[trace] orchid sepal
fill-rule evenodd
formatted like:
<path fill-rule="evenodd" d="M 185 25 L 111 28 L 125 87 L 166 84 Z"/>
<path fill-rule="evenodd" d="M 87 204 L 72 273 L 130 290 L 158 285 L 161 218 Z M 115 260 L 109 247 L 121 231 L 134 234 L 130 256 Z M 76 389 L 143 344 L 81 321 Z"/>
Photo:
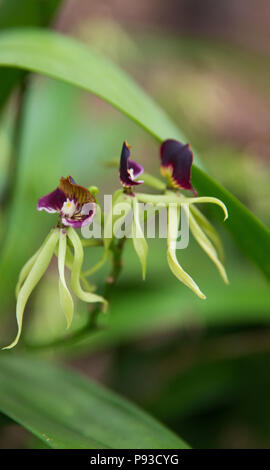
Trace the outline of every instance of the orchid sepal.
<path fill-rule="evenodd" d="M 46 271 L 49 265 L 51 260 L 54 253 L 55 248 L 59 238 L 59 233 L 58 229 L 53 229 L 50 233 L 45 243 L 42 247 L 34 263 L 19 292 L 17 300 L 16 311 L 16 315 L 18 330 L 15 340 L 9 345 L 2 349 L 10 349 L 14 347 L 18 342 L 21 335 L 23 318 L 25 307 L 28 300 L 33 290 L 36 286 Z"/>
<path fill-rule="evenodd" d="M 148 245 L 144 237 L 140 222 L 139 209 L 139 205 L 135 197 L 132 202 L 133 215 L 132 228 L 132 237 L 133 245 L 138 257 L 141 264 L 142 270 L 142 277 L 145 281 L 146 273 L 147 261 L 148 249 Z"/>
<path fill-rule="evenodd" d="M 190 211 L 198 224 L 203 231 L 213 244 L 217 252 L 219 258 L 222 263 L 224 264 L 225 257 L 224 252 L 222 241 L 217 231 L 214 227 L 199 209 L 193 205 L 190 206 Z"/>
<path fill-rule="evenodd" d="M 87 292 L 82 289 L 80 282 L 80 275 L 83 262 L 83 248 L 80 239 L 75 230 L 71 226 L 67 230 L 67 235 L 73 247 L 74 251 L 74 256 L 71 274 L 71 282 L 72 288 L 74 292 L 77 296 L 79 298 L 85 302 L 90 303 L 102 303 L 104 311 L 106 311 L 108 306 L 108 302 L 101 296 L 98 295 L 91 292 Z"/>
<path fill-rule="evenodd" d="M 198 243 L 201 247 L 206 253 L 216 266 L 224 282 L 227 284 L 229 283 L 227 275 L 225 269 L 223 265 L 219 259 L 216 251 L 213 245 L 194 218 L 192 214 L 189 214 L 189 221 L 190 229 L 194 237 Z"/>
<path fill-rule="evenodd" d="M 179 263 L 176 256 L 176 245 L 178 229 L 179 221 L 179 209 L 176 207 L 168 207 L 168 218 L 167 222 L 168 226 L 167 239 L 167 258 L 168 264 L 173 274 L 184 284 L 189 288 L 200 298 L 204 300 L 207 297 L 203 294 L 198 286 L 188 273 L 186 273 Z"/>
<path fill-rule="evenodd" d="M 66 284 L 65 276 L 65 272 L 67 241 L 66 233 L 65 229 L 60 229 L 59 234 L 59 239 L 58 260 L 59 282 L 59 294 L 60 302 L 61 306 L 66 318 L 67 324 L 67 328 L 69 328 L 72 322 L 73 317 L 74 305 L 72 297 L 70 292 Z"/>

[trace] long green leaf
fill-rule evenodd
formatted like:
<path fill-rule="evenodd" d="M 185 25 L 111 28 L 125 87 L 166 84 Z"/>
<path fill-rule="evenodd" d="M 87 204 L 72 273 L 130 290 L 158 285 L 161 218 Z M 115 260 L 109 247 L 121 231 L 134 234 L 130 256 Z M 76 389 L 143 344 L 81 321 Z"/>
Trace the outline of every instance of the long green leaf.
<path fill-rule="evenodd" d="M 61 2 L 61 0 L 47 0 L 46 2 L 34 0 L 0 0 L 0 30 L 5 29 L 24 26 L 45 26 L 49 24 Z M 11 91 L 25 76 L 25 72 L 13 68 L 1 71 L 0 80 L 0 107 L 5 103 Z"/>
<path fill-rule="evenodd" d="M 144 412 L 124 399 L 99 385 L 91 382 L 72 371 L 32 358 L 2 353 L 0 359 L 0 411 L 19 423 L 44 441 L 48 446 L 59 449 L 70 448 L 100 449 L 105 448 L 153 448 L 188 448 L 183 441 Z"/>
<path fill-rule="evenodd" d="M 87 47 L 71 39 L 55 33 L 38 30 L 13 30 L 15 31 L 0 34 L 0 65 L 7 67 L 15 67 L 29 70 L 62 80 L 89 91 L 104 99 L 124 113 L 160 141 L 166 138 L 176 138 L 185 141 L 185 138 L 164 112 L 124 73 L 120 69 L 100 55 L 92 51 Z M 270 266 L 269 257 L 265 255 L 270 252 L 270 232 L 233 196 L 221 186 L 220 186 L 198 167 L 194 166 L 193 171 L 193 177 L 194 185 L 201 195 L 218 197 L 225 203 L 229 210 L 229 221 L 225 224 L 244 253 L 248 256 L 258 265 L 268 278 L 270 278 Z"/>

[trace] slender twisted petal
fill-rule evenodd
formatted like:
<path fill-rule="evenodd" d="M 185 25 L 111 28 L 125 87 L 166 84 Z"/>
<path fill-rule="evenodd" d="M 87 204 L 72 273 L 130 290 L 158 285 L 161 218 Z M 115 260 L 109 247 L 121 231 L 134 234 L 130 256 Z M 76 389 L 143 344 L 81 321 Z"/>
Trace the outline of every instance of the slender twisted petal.
<path fill-rule="evenodd" d="M 17 335 L 14 341 L 3 349 L 11 349 L 17 344 L 21 334 L 23 317 L 25 306 L 33 290 L 44 274 L 48 267 L 52 258 L 59 236 L 59 229 L 53 229 L 50 234 L 47 240 L 41 249 L 18 295 L 16 310 L 16 317 L 17 321 L 18 329 Z"/>
<path fill-rule="evenodd" d="M 108 250 L 112 241 L 113 233 L 113 228 L 115 220 L 114 209 L 114 207 L 125 199 L 125 195 L 124 195 L 122 190 L 118 190 L 113 194 L 112 201 L 112 206 L 110 212 L 104 214 L 104 246 L 106 251 Z"/>
<path fill-rule="evenodd" d="M 66 249 L 65 266 L 69 269 L 70 273 L 72 270 L 74 257 L 72 252 L 68 245 L 67 247 L 66 245 Z M 88 291 L 91 292 L 95 290 L 95 287 L 89 283 L 85 277 L 85 274 L 81 272 L 80 277 L 83 284 Z M 58 256 L 58 253 L 55 254 Z"/>
<path fill-rule="evenodd" d="M 32 268 L 40 252 L 41 248 L 41 246 L 34 255 L 27 261 L 23 267 L 20 272 L 18 281 L 16 287 L 15 292 L 16 298 L 17 298 L 22 285 L 24 281 L 28 275 Z"/>
<path fill-rule="evenodd" d="M 73 317 L 74 306 L 72 297 L 67 287 L 65 277 L 65 271 L 66 249 L 66 234 L 64 230 L 60 230 L 59 239 L 58 260 L 59 282 L 59 292 L 60 302 L 61 306 L 66 318 L 67 324 L 67 328 L 69 328 L 71 324 Z"/>
<path fill-rule="evenodd" d="M 144 193 L 136 193 L 136 197 L 139 201 L 147 203 L 151 203 L 155 205 L 160 203 L 169 204 L 176 204 L 180 206 L 183 203 L 187 204 L 210 203 L 218 205 L 221 207 L 224 213 L 224 222 L 228 217 L 228 213 L 227 209 L 225 205 L 222 201 L 217 198 L 213 197 L 203 197 L 187 198 L 181 195 L 182 194 L 177 194 L 171 191 L 167 191 L 164 195 L 152 195 Z"/>
<path fill-rule="evenodd" d="M 169 266 L 173 274 L 183 283 L 193 291 L 196 295 L 202 299 L 206 298 L 192 278 L 186 273 L 180 265 L 177 259 L 176 254 L 176 245 L 178 229 L 179 221 L 179 210 L 177 207 L 169 206 L 168 209 L 168 218 L 167 225 L 168 223 L 167 231 L 168 229 L 167 238 L 167 258 Z"/>
<path fill-rule="evenodd" d="M 196 221 L 196 220 L 190 212 L 189 217 L 189 222 L 191 231 L 194 237 L 198 243 L 214 263 L 219 271 L 221 276 L 225 283 L 229 283 L 225 269 L 223 265 L 219 259 L 216 251 L 213 245 L 201 228 Z"/>
<path fill-rule="evenodd" d="M 75 230 L 71 226 L 67 230 L 67 234 L 73 246 L 74 252 L 74 256 L 72 269 L 71 274 L 71 283 L 75 294 L 82 300 L 89 303 L 93 303 L 100 302 L 104 304 L 104 310 L 106 309 L 108 304 L 106 300 L 102 297 L 96 294 L 88 292 L 85 292 L 82 288 L 80 284 L 80 275 L 83 262 L 83 249 L 81 241 Z"/>
<path fill-rule="evenodd" d="M 185 203 L 192 204 L 205 203 L 209 203 L 219 205 L 222 209 L 224 213 L 224 222 L 228 217 L 228 213 L 226 205 L 220 200 L 218 198 L 212 197 L 197 197 L 195 198 L 181 198 L 181 201 Z"/>
<path fill-rule="evenodd" d="M 146 267 L 148 250 L 148 246 L 146 241 L 141 227 L 139 209 L 139 205 L 135 197 L 134 197 L 132 202 L 133 210 L 132 234 L 132 239 L 134 248 L 137 254 L 141 264 L 142 268 L 142 278 L 145 279 L 146 273 Z"/>
<path fill-rule="evenodd" d="M 201 228 L 214 245 L 217 251 L 218 256 L 222 263 L 224 263 L 224 251 L 222 242 L 218 233 L 214 227 L 197 207 L 196 207 L 192 205 L 190 207 L 190 211 Z"/>

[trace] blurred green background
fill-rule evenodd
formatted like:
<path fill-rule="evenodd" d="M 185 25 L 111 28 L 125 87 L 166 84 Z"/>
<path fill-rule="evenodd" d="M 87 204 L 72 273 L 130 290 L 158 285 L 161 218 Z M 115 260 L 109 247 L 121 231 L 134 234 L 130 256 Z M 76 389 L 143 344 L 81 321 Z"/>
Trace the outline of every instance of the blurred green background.
<path fill-rule="evenodd" d="M 152 240 L 150 247 L 147 280 L 141 281 L 140 266 L 131 246 L 126 246 L 123 272 L 111 300 L 111 310 L 103 329 L 78 343 L 50 349 L 38 347 L 60 337 L 65 329 L 59 305 L 55 261 L 30 300 L 25 317 L 23 341 L 17 349 L 66 363 L 131 399 L 175 431 L 193 447 L 228 448 L 270 447 L 270 291 L 266 280 L 241 254 L 221 225 L 216 226 L 225 244 L 226 264 L 230 285 L 223 285 L 210 261 L 192 240 L 188 248 L 179 254 L 182 265 L 193 277 L 208 297 L 204 303 L 172 276 L 166 262 L 165 240 Z M 63 1 L 53 22 L 53 28 L 77 38 L 108 56 L 134 77 L 174 119 L 199 153 L 206 169 L 245 204 L 265 223 L 269 225 L 270 71 L 267 18 L 270 14 L 269 2 L 260 0 L 260 13 L 254 18 L 254 2 L 174 1 L 153 1 L 130 1 Z M 83 186 L 96 185 L 107 195 L 119 187 L 117 172 L 106 167 L 106 162 L 119 155 L 122 142 L 126 139 L 132 145 L 134 158 L 149 172 L 159 175 L 158 144 L 132 122 L 102 101 L 69 85 L 36 76 L 28 76 L 18 161 L 14 178 L 13 119 L 18 104 L 16 90 L 2 110 L 0 125 L 0 193 L 4 195 L 10 179 L 15 178 L 8 201 L 2 198 L 0 231 L 1 241 L 1 318 L 0 341 L 3 346 L 13 337 L 15 329 L 15 284 L 21 266 L 38 247 L 53 223 L 53 217 L 35 211 L 37 198 L 57 187 L 59 176 L 70 174 Z M 39 447 L 40 443 L 19 426 L 4 418 L 0 422 L 0 448 Z M 83 325 L 87 317 L 87 308 L 78 302 L 72 332 Z M 92 264 L 100 257 L 100 248 L 88 250 L 85 263 Z M 17 8 L 14 23 L 8 26 L 29 24 Z M 109 273 L 106 265 L 97 276 L 97 282 Z M 204 209 L 205 214 L 211 219 L 211 212 Z"/>

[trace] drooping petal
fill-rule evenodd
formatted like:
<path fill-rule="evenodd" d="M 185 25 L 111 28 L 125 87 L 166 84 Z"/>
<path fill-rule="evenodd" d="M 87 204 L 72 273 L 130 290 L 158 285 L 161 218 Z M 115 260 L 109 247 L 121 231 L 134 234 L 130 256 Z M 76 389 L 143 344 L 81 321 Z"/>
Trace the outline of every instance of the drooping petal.
<path fill-rule="evenodd" d="M 162 203 L 167 205 L 172 203 L 180 206 L 183 203 L 192 205 L 190 204 L 209 203 L 219 205 L 222 209 L 224 213 L 224 222 L 228 217 L 228 212 L 226 206 L 220 199 L 213 197 L 207 197 L 209 196 L 203 197 L 187 198 L 180 194 L 176 194 L 172 191 L 166 191 L 165 195 L 152 195 L 144 193 L 136 193 L 136 198 L 140 201 L 146 203 L 151 203 L 155 205 Z"/>
<path fill-rule="evenodd" d="M 74 252 L 74 256 L 71 274 L 71 282 L 74 293 L 82 300 L 86 302 L 92 303 L 101 302 L 104 306 L 104 310 L 106 309 L 108 304 L 106 300 L 102 297 L 96 294 L 88 292 L 85 292 L 82 288 L 80 284 L 80 275 L 83 262 L 83 249 L 80 238 L 72 227 L 67 228 L 67 234 L 73 246 Z"/>
<path fill-rule="evenodd" d="M 174 188 L 180 188 L 193 191 L 196 196 L 196 192 L 191 183 L 191 169 L 193 161 L 193 154 L 190 148 L 190 144 L 183 144 L 176 140 L 172 139 L 168 139 L 163 142 L 160 148 L 161 166 L 160 170 L 162 175 L 168 178 L 170 185 Z"/>
<path fill-rule="evenodd" d="M 136 185 L 142 184 L 143 182 L 142 180 L 136 181 L 135 179 L 143 173 L 144 169 L 143 167 L 134 161 L 129 159 L 130 155 L 130 147 L 125 140 L 123 144 L 122 149 L 120 161 L 120 166 L 119 173 L 121 182 L 124 187 L 130 187 Z"/>
<path fill-rule="evenodd" d="M 18 281 L 16 285 L 15 292 L 16 298 L 17 298 L 22 285 L 24 281 L 28 275 L 32 268 L 40 252 L 41 248 L 39 248 L 35 254 L 29 259 L 28 260 L 23 267 L 20 272 Z"/>
<path fill-rule="evenodd" d="M 182 198 L 181 201 L 185 203 L 191 204 L 206 203 L 215 204 L 221 207 L 224 213 L 224 220 L 225 222 L 228 217 L 228 211 L 226 206 L 220 199 L 213 197 L 198 197 L 194 198 Z"/>
<path fill-rule="evenodd" d="M 177 207 L 169 206 L 167 213 L 168 220 L 167 222 L 168 226 L 167 241 L 167 258 L 168 264 L 173 274 L 183 283 L 193 291 L 196 295 L 202 299 L 206 298 L 204 294 L 201 291 L 198 286 L 188 273 L 186 273 L 180 265 L 177 259 L 176 254 L 176 246 L 177 236 L 179 221 L 179 210 Z"/>
<path fill-rule="evenodd" d="M 72 297 L 67 287 L 65 279 L 65 271 L 66 249 L 66 233 L 62 230 L 60 230 L 59 239 L 58 260 L 59 282 L 59 291 L 60 303 L 63 311 L 66 317 L 67 323 L 67 328 L 69 328 L 72 322 L 74 306 Z"/>
<path fill-rule="evenodd" d="M 139 205 L 135 197 L 133 200 L 133 211 L 132 234 L 132 239 L 134 248 L 137 254 L 141 264 L 142 268 L 142 277 L 144 281 L 146 274 L 146 265 L 148 250 L 148 246 L 143 233 L 141 226 L 139 212 Z"/>
<path fill-rule="evenodd" d="M 228 280 L 226 272 L 224 267 L 217 255 L 217 253 L 213 245 L 201 228 L 191 213 L 190 212 L 189 219 L 190 229 L 194 237 L 198 243 L 214 263 L 216 266 L 222 278 L 226 284 L 228 284 Z"/>
<path fill-rule="evenodd" d="M 215 228 L 198 208 L 193 205 L 190 205 L 190 210 L 196 221 L 207 236 L 212 242 L 214 245 L 217 251 L 217 253 L 222 263 L 223 261 L 224 263 L 224 251 L 222 241 L 218 233 Z"/>
<path fill-rule="evenodd" d="M 65 265 L 69 270 L 71 272 L 72 270 L 74 258 L 73 254 L 69 246 L 66 246 L 66 250 Z M 81 271 L 80 277 L 83 284 L 88 291 L 91 292 L 95 290 L 95 287 L 89 283 L 82 272 Z M 58 253 L 55 254 L 58 255 Z"/>
<path fill-rule="evenodd" d="M 61 209 L 66 199 L 65 193 L 59 188 L 56 189 L 56 190 L 40 198 L 37 205 L 37 210 L 44 210 L 47 212 L 51 213 L 60 212 Z"/>
<path fill-rule="evenodd" d="M 59 236 L 59 229 L 53 229 L 50 234 L 46 242 L 43 246 L 37 258 L 22 287 L 19 292 L 17 302 L 16 311 L 16 315 L 18 330 L 15 340 L 9 345 L 2 349 L 11 349 L 17 344 L 21 334 L 23 317 L 24 312 L 27 301 L 33 290 L 44 274 L 47 269 L 49 265 L 55 249 Z"/>
<path fill-rule="evenodd" d="M 118 190 L 114 192 L 112 199 L 112 206 L 110 211 L 104 213 L 104 247 L 106 251 L 108 250 L 112 241 L 113 235 L 113 228 L 115 220 L 114 209 L 115 205 L 121 202 L 125 199 L 125 195 L 124 195 L 122 190 Z"/>

